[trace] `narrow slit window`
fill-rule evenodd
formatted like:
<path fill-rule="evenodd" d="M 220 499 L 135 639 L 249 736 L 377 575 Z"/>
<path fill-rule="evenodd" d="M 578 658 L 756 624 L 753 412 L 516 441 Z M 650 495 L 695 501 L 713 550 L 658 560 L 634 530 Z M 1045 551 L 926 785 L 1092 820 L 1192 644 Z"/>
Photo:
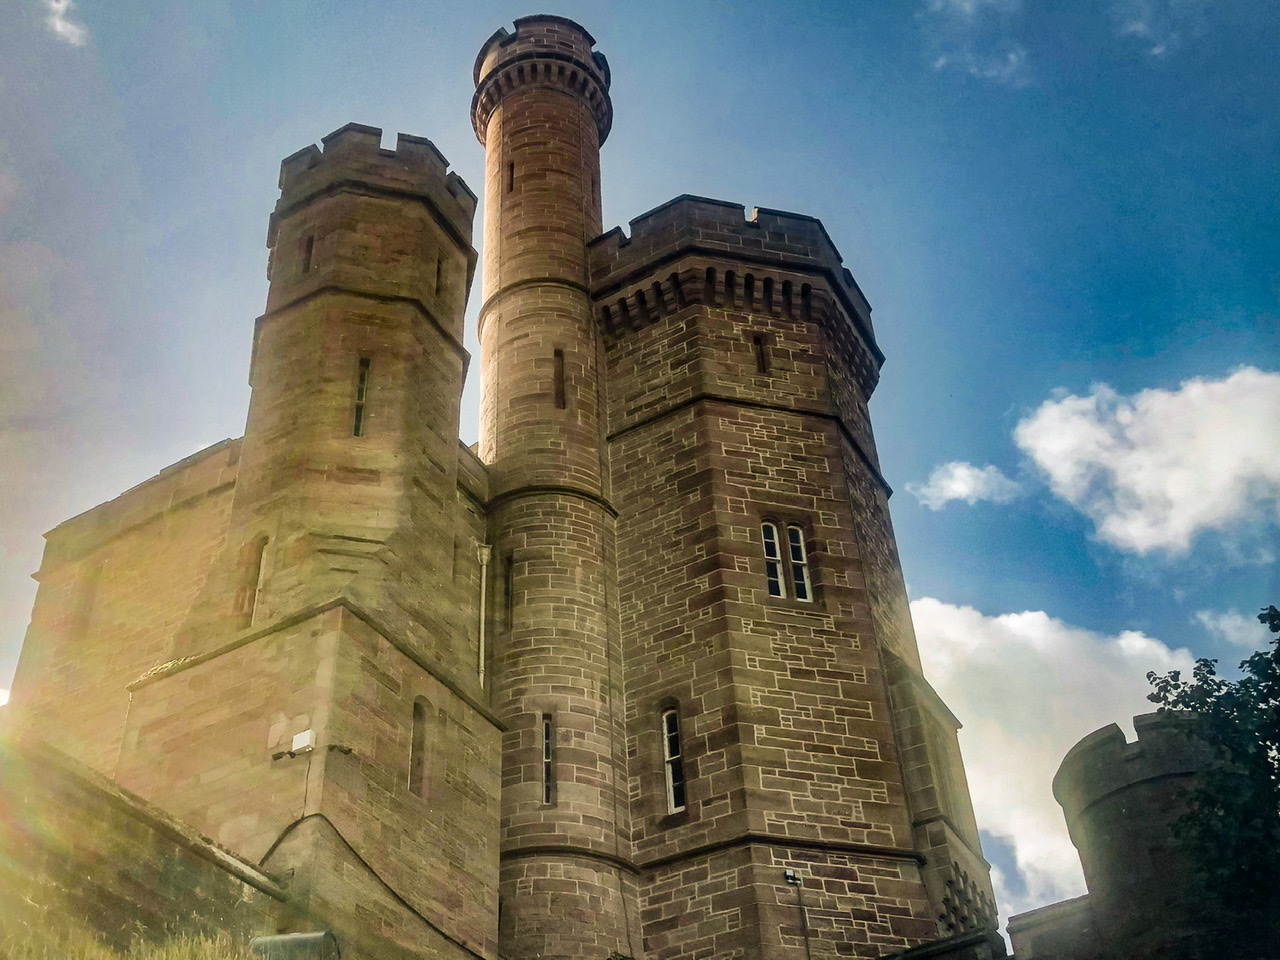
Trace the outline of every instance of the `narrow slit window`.
<path fill-rule="evenodd" d="M 667 806 L 669 812 L 674 813 L 686 809 L 686 786 L 678 711 L 674 707 L 663 711 L 661 718 L 661 725 Z"/>
<path fill-rule="evenodd" d="M 764 335 L 760 334 L 754 334 L 752 340 L 753 348 L 757 371 L 759 374 L 768 374 L 770 367 L 766 341 Z"/>
<path fill-rule="evenodd" d="M 434 290 L 437 297 L 441 295 L 443 280 L 443 271 L 444 259 L 442 254 L 437 255 L 435 273 L 435 281 Z"/>
<path fill-rule="evenodd" d="M 514 190 L 515 180 L 515 166 L 514 162 L 509 162 L 507 165 L 507 192 L 511 192 Z"/>
<path fill-rule="evenodd" d="M 76 639 L 82 638 L 88 631 L 96 603 L 98 591 L 104 568 L 104 563 L 99 561 L 84 568 L 77 588 L 73 615 L 71 621 L 70 635 Z"/>
<path fill-rule="evenodd" d="M 309 235 L 304 238 L 303 243 L 301 265 L 301 273 L 305 275 L 311 271 L 313 263 L 314 247 L 314 235 Z"/>
<path fill-rule="evenodd" d="M 371 358 L 359 357 L 355 394 L 352 427 L 352 435 L 358 437 L 364 436 L 366 431 L 366 409 L 371 363 Z"/>
<path fill-rule="evenodd" d="M 542 803 L 547 804 L 553 804 L 555 799 L 554 740 L 554 726 L 552 716 L 548 714 L 543 714 L 541 723 L 542 737 Z"/>
<path fill-rule="evenodd" d="M 766 578 L 769 596 L 780 597 L 786 596 L 782 565 L 781 549 L 777 524 L 767 521 L 761 526 L 765 561 Z"/>
<path fill-rule="evenodd" d="M 803 530 L 799 525 L 792 524 L 787 526 L 787 531 L 791 576 L 795 599 L 808 602 L 812 602 L 812 591 Z"/>
<path fill-rule="evenodd" d="M 564 351 L 557 348 L 554 352 L 554 380 L 553 387 L 555 408 L 560 409 L 565 409 L 566 405 L 565 376 L 565 370 Z"/>
<path fill-rule="evenodd" d="M 514 558 L 512 554 L 507 554 L 504 563 L 503 593 L 504 615 L 505 626 L 508 631 L 512 630 L 514 609 Z"/>
<path fill-rule="evenodd" d="M 408 788 L 411 793 L 420 797 L 424 795 L 426 779 L 426 742 L 427 712 L 425 702 L 419 698 L 413 705 Z"/>
<path fill-rule="evenodd" d="M 263 536 L 245 545 L 243 555 L 243 578 L 238 593 L 236 605 L 244 626 L 252 626 L 266 576 L 266 565 L 265 561 L 268 538 Z"/>

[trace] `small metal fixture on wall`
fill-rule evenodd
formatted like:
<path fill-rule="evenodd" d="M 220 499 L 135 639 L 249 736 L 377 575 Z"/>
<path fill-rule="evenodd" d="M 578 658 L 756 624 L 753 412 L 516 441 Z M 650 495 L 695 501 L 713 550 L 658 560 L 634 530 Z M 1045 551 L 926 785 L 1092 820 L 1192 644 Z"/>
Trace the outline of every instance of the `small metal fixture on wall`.
<path fill-rule="evenodd" d="M 270 960 L 340 960 L 341 952 L 336 938 L 331 931 L 315 931 L 311 932 L 280 934 L 255 937 L 249 942 L 252 955 Z"/>

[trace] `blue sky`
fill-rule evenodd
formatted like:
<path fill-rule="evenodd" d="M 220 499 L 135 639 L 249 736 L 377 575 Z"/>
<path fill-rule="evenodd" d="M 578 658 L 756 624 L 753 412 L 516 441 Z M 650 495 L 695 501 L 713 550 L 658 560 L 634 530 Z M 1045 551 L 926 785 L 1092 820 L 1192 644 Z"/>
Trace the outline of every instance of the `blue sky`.
<path fill-rule="evenodd" d="M 1280 106 L 1280 21 L 1270 0 L 1105 0 L 1056 5 L 1028 0 L 903 0 L 899 2 L 564 2 L 543 10 L 509 2 L 332 2 L 8 0 L 0 8 L 0 523 L 0 688 L 6 687 L 29 612 L 43 531 L 212 442 L 242 433 L 251 327 L 265 300 L 265 234 L 280 159 L 351 120 L 430 137 L 478 193 L 483 156 L 468 123 L 472 60 L 483 40 L 519 15 L 552 11 L 581 21 L 611 60 L 616 121 L 602 158 L 606 228 L 685 192 L 820 216 L 870 300 L 886 364 L 872 410 L 923 653 L 933 681 L 965 723 L 962 744 L 1005 915 L 1083 890 L 1048 783 L 1065 749 L 1094 728 L 1144 710 L 1145 675 L 1212 655 L 1232 664 L 1266 639 L 1251 615 L 1280 596 L 1276 562 L 1280 479 Z"/>

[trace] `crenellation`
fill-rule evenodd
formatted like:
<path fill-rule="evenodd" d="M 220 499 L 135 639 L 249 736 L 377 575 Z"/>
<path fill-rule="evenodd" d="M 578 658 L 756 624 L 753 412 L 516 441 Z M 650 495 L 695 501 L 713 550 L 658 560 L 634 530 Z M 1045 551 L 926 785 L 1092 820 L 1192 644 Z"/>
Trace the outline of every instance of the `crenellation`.
<path fill-rule="evenodd" d="M 268 246 L 274 246 L 279 220 L 288 216 L 300 205 L 319 195 L 343 189 L 371 191 L 413 196 L 433 209 L 462 244 L 470 243 L 477 201 L 475 195 L 458 175 L 448 169 L 448 161 L 428 138 L 398 133 L 395 150 L 381 148 L 382 129 L 351 122 L 321 139 L 322 148 L 311 144 L 282 161 L 279 180 L 281 197 L 269 226 Z"/>

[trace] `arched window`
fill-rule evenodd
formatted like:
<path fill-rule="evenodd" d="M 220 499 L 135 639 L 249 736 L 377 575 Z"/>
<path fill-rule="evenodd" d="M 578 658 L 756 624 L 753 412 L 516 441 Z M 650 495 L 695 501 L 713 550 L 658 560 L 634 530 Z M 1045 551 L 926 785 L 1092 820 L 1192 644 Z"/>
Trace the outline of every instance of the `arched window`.
<path fill-rule="evenodd" d="M 413 704 L 408 788 L 411 793 L 420 797 L 425 795 L 427 780 L 427 702 L 419 697 Z"/>
<path fill-rule="evenodd" d="M 668 813 L 680 812 L 686 808 L 686 785 L 678 710 L 673 707 L 664 710 L 661 715 L 661 730 L 663 749 L 664 770 Z"/>
<path fill-rule="evenodd" d="M 777 523 L 766 520 L 761 525 L 767 589 L 770 596 L 784 598 L 789 596 L 804 602 L 813 602 L 813 592 L 803 526 L 794 523 L 785 525 L 785 541 Z"/>
<path fill-rule="evenodd" d="M 778 528 L 772 521 L 765 521 L 762 525 L 762 535 L 765 561 L 766 579 L 769 595 L 776 597 L 786 597 L 786 592 L 783 574 L 781 551 Z"/>
<path fill-rule="evenodd" d="M 791 578 L 795 599 L 803 601 L 812 601 L 812 592 L 803 530 L 798 524 L 789 524 L 787 528 Z"/>

